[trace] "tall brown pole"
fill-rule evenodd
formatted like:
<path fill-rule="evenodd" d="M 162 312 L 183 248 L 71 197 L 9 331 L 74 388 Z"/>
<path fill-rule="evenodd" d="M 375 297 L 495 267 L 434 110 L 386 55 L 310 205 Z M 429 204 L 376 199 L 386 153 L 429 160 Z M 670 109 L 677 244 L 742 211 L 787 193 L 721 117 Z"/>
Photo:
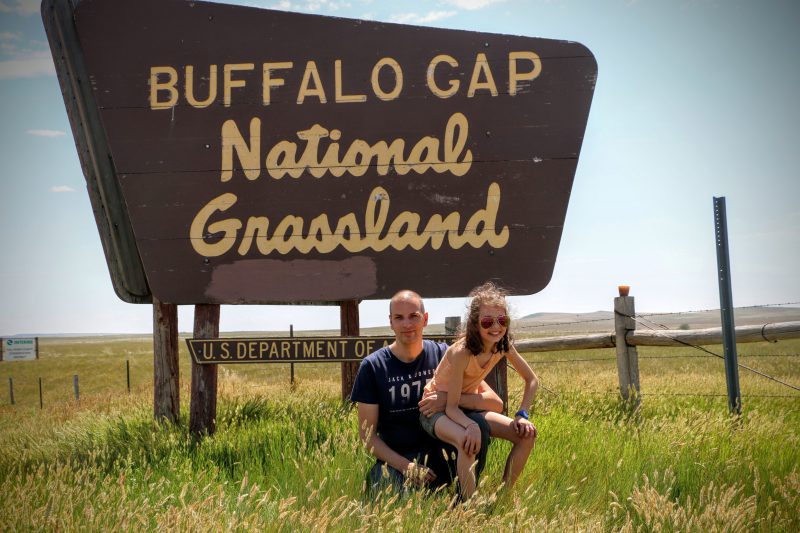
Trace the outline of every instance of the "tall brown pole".
<path fill-rule="evenodd" d="M 178 421 L 180 408 L 179 391 L 180 386 L 178 344 L 177 305 L 164 303 L 153 297 L 153 332 L 154 354 L 154 419 L 159 420 L 164 420 L 174 423 Z"/>
<path fill-rule="evenodd" d="M 193 360 L 191 364 L 192 371 L 190 409 L 190 432 L 195 435 L 204 434 L 214 434 L 216 427 L 217 386 L 218 369 L 216 364 L 199 365 Z M 210 339 L 217 338 L 219 333 L 220 306 L 215 304 L 201 304 L 195 306 L 194 329 L 194 339 Z"/>
<path fill-rule="evenodd" d="M 340 303 L 341 336 L 360 336 L 358 304 L 358 300 L 347 300 Z M 355 382 L 355 377 L 359 366 L 359 362 L 343 362 L 341 365 L 341 374 L 342 396 L 343 401 L 348 400 L 353 386 Z"/>

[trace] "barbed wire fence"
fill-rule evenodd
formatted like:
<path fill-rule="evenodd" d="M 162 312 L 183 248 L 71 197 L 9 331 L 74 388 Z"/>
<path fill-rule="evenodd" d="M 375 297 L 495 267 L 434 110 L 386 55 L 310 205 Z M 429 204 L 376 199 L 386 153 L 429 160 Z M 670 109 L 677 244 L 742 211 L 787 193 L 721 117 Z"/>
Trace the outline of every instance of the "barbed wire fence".
<path fill-rule="evenodd" d="M 516 331 L 534 330 L 541 328 L 549 328 L 555 326 L 564 326 L 586 324 L 591 323 L 608 322 L 613 323 L 614 316 L 608 317 L 558 322 L 526 323 L 515 327 Z M 720 308 L 707 308 L 709 309 L 655 313 L 637 313 L 636 317 L 644 319 L 648 317 L 663 316 L 686 315 L 715 312 L 719 312 Z M 800 300 L 793 302 L 788 302 L 735 307 L 734 311 L 749 309 L 776 307 L 800 306 Z M 797 312 L 800 313 L 800 308 Z"/>
<path fill-rule="evenodd" d="M 650 319 L 649 317 L 680 316 L 685 318 L 702 313 L 719 312 L 719 308 L 657 313 L 638 313 L 634 315 L 621 315 L 634 321 L 649 331 L 662 332 L 671 330 L 668 326 Z M 702 346 L 681 340 L 664 333 L 660 334 L 676 343 L 702 352 L 698 354 L 661 355 L 639 355 L 638 359 L 665 359 L 698 358 L 706 359 L 710 356 L 724 360 L 724 356 Z M 551 328 L 555 326 L 575 326 L 607 322 L 613 324 L 615 316 L 559 322 L 545 322 L 538 324 L 522 324 L 516 331 L 534 330 L 540 328 Z M 541 359 L 527 362 L 537 365 L 558 364 L 572 364 L 607 361 L 616 361 L 617 357 L 595 357 L 593 358 Z M 783 387 L 800 392 L 800 387 L 784 381 L 740 362 L 737 366 L 760 377 L 774 382 Z M 682 393 L 646 392 L 647 396 L 660 397 L 697 397 L 726 398 L 728 394 L 718 393 Z M 734 311 L 740 310 L 795 306 L 800 305 L 800 301 L 775 303 L 736 307 Z M 738 357 L 799 357 L 800 353 L 752 353 L 750 354 L 738 354 Z M 748 398 L 793 398 L 800 399 L 800 394 L 748 394 Z M 587 394 L 597 396 L 619 396 L 618 391 L 607 391 L 603 392 L 583 391 Z M 560 397 L 560 393 L 541 384 L 539 385 L 544 391 Z M 777 343 L 777 340 L 771 340 L 764 336 L 762 327 L 762 334 L 765 342 Z"/>
<path fill-rule="evenodd" d="M 652 319 L 652 317 L 679 316 L 688 318 L 692 315 L 720 311 L 712 308 L 708 309 L 662 313 L 637 313 L 631 316 L 621 315 L 634 320 L 644 328 L 654 332 L 669 331 L 667 326 Z M 517 324 L 514 329 L 516 333 L 558 327 L 569 330 L 569 326 L 582 326 L 588 324 L 610 323 L 613 330 L 614 315 L 607 317 L 568 321 Z M 695 354 L 659 355 L 638 355 L 639 359 L 657 360 L 680 359 L 707 359 L 711 357 L 723 359 L 723 356 L 701 346 L 683 341 L 662 333 L 666 337 L 684 346 L 699 351 Z M 616 361 L 616 357 L 581 357 L 575 358 L 539 359 L 533 361 L 527 358 L 528 362 L 536 366 L 559 364 L 579 364 Z M 646 391 L 644 395 L 652 397 L 691 397 L 726 398 L 726 393 L 691 393 Z M 800 392 L 800 387 L 777 378 L 740 362 L 739 367 L 760 377 L 774 382 L 784 388 Z M 749 353 L 737 354 L 741 358 L 756 358 L 799 357 L 800 353 L 787 352 L 785 353 Z M 733 311 L 775 307 L 800 306 L 800 301 L 736 307 Z M 748 394 L 748 398 L 783 398 L 800 399 L 800 394 Z M 619 396 L 619 391 L 582 391 L 582 393 L 594 396 Z M 556 396 L 562 396 L 560 392 L 540 383 L 541 390 Z M 127 380 L 127 389 L 130 394 L 130 369 L 126 362 Z M 9 377 L 11 405 L 15 403 L 13 397 L 13 386 Z M 78 399 L 77 384 L 77 376 L 74 376 L 75 398 Z M 764 341 L 774 343 L 778 342 L 764 337 Z M 40 382 L 39 402 L 41 407 L 41 384 Z M 583 351 L 578 348 L 573 351 Z"/>

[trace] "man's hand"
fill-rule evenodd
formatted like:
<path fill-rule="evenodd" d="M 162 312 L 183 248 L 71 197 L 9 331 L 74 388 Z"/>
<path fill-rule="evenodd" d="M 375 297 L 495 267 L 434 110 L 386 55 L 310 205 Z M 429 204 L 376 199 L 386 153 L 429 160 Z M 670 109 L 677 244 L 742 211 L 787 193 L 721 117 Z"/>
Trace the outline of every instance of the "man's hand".
<path fill-rule="evenodd" d="M 443 412 L 446 407 L 446 401 L 447 395 L 444 393 L 432 392 L 424 397 L 419 403 L 419 407 L 420 413 L 427 417 L 429 417 L 439 412 Z"/>
<path fill-rule="evenodd" d="M 476 455 L 480 449 L 481 443 L 481 434 L 479 426 L 477 422 L 473 422 L 467 426 L 462 444 L 462 449 L 469 455 Z"/>
<path fill-rule="evenodd" d="M 423 487 L 435 480 L 436 476 L 432 470 L 425 466 L 414 462 L 410 462 L 404 471 L 404 475 L 408 483 L 416 487 Z"/>
<path fill-rule="evenodd" d="M 538 433 L 536 428 L 533 423 L 526 419 L 518 416 L 514 420 L 513 425 L 517 435 L 523 438 L 533 438 L 535 439 Z"/>

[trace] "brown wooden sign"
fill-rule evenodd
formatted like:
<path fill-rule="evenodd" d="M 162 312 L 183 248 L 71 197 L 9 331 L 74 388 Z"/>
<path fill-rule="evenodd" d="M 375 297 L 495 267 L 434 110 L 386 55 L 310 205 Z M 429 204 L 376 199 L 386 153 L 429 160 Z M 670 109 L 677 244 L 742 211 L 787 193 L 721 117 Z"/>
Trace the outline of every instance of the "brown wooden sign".
<path fill-rule="evenodd" d="M 545 288 L 552 274 L 596 79 L 596 61 L 587 48 L 574 42 L 359 21 L 181 0 L 44 0 L 43 14 L 117 294 L 128 302 L 148 302 L 151 295 L 169 303 L 330 303 L 351 299 L 385 298 L 408 286 L 429 297 L 462 296 L 487 277 L 499 280 L 516 294 L 530 294 Z"/>
<path fill-rule="evenodd" d="M 374 351 L 391 344 L 395 337 L 367 337 L 322 337 L 250 338 L 186 339 L 193 361 L 198 364 L 267 363 L 306 363 L 360 361 Z M 451 336 L 425 336 L 426 339 L 450 343 L 455 339 Z"/>

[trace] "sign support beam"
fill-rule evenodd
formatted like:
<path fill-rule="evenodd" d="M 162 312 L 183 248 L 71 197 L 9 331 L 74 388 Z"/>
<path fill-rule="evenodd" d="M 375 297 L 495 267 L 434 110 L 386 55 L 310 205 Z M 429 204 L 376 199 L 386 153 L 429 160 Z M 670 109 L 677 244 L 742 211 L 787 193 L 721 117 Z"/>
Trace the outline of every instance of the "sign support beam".
<path fill-rule="evenodd" d="M 360 335 L 358 304 L 358 300 L 347 300 L 340 303 L 341 337 L 351 336 L 356 337 Z M 343 401 L 349 400 L 352 389 L 359 366 L 358 362 L 343 362 L 341 365 L 341 392 Z"/>
<path fill-rule="evenodd" d="M 153 307 L 154 383 L 154 419 L 159 420 L 164 420 L 174 423 L 178 421 L 180 408 L 179 391 L 179 367 L 178 342 L 177 305 L 164 303 L 154 298 Z"/>
<path fill-rule="evenodd" d="M 217 396 L 217 384 L 218 370 L 217 365 L 199 365 L 192 361 L 191 395 L 190 402 L 190 432 L 194 435 L 206 434 L 210 435 L 214 433 L 216 428 Z M 215 304 L 201 304 L 195 306 L 194 329 L 194 337 L 198 339 L 213 339 L 219 336 L 220 305 Z"/>

